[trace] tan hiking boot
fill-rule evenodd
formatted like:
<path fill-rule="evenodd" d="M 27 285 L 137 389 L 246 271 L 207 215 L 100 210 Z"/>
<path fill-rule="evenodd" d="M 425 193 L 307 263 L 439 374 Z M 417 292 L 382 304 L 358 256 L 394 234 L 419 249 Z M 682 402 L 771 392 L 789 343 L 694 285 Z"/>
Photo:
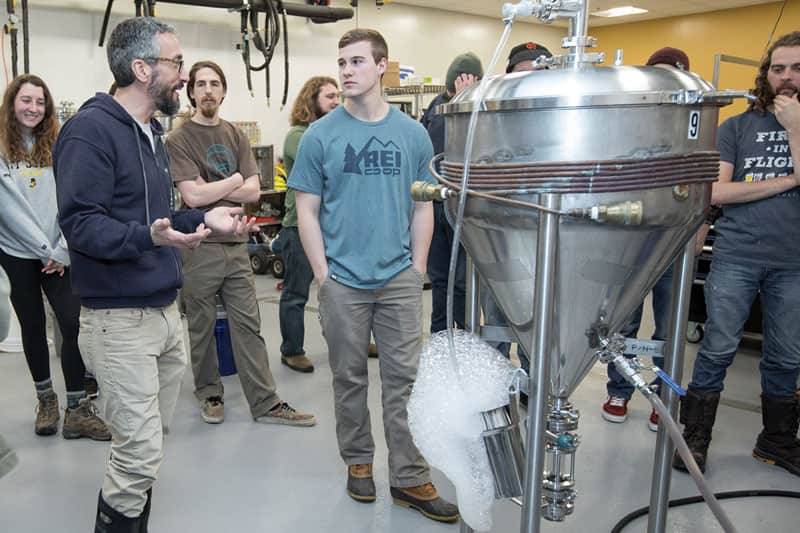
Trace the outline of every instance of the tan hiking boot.
<path fill-rule="evenodd" d="M 264 415 L 260 416 L 256 419 L 258 422 L 279 424 L 304 427 L 314 426 L 316 422 L 314 415 L 297 411 L 286 402 L 282 402 Z"/>
<path fill-rule="evenodd" d="M 65 418 L 62 431 L 62 434 L 65 439 L 77 439 L 85 437 L 99 441 L 107 441 L 111 440 L 111 435 L 106 425 L 98 415 L 97 408 L 89 398 L 81 399 L 78 407 L 72 409 L 68 408 L 65 411 Z"/>
<path fill-rule="evenodd" d="M 370 463 L 366 464 L 357 464 L 348 466 L 347 492 L 350 497 L 357 501 L 364 503 L 374 502 L 376 499 L 376 490 L 373 477 L 373 465 Z"/>
<path fill-rule="evenodd" d="M 224 422 L 224 400 L 219 396 L 213 396 L 205 399 L 202 406 L 201 415 L 202 419 L 207 423 L 212 424 L 218 424 Z"/>
<path fill-rule="evenodd" d="M 39 397 L 39 402 L 36 409 L 35 430 L 35 434 L 43 436 L 56 434 L 58 429 L 58 422 L 60 417 L 58 399 L 57 394 L 51 390 Z"/>
<path fill-rule="evenodd" d="M 432 483 L 426 483 L 415 487 L 402 488 L 390 487 L 390 492 L 392 496 L 394 503 L 403 507 L 411 508 L 417 510 L 425 516 L 433 520 L 443 522 L 456 522 L 460 516 L 457 506 L 441 498 L 438 494 L 435 487 Z"/>
<path fill-rule="evenodd" d="M 310 359 L 304 354 L 281 356 L 281 363 L 293 370 L 303 373 L 312 373 L 314 370 L 314 366 Z"/>

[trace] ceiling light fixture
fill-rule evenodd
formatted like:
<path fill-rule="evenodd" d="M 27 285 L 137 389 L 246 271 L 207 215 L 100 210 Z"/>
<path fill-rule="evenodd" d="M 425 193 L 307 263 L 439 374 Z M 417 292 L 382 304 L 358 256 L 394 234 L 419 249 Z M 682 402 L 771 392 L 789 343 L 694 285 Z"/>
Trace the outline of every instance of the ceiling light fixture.
<path fill-rule="evenodd" d="M 612 17 L 619 17 L 640 14 L 648 12 L 648 10 L 631 6 L 623 6 L 594 12 L 590 15 L 609 18 Z"/>

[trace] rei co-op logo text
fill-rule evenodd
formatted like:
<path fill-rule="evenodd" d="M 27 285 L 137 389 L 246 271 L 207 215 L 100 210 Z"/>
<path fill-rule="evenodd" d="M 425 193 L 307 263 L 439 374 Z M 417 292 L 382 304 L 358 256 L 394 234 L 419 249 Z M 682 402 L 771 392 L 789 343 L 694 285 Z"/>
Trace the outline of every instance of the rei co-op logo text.
<path fill-rule="evenodd" d="M 401 167 L 401 153 L 397 145 L 392 141 L 385 143 L 373 136 L 358 150 L 348 143 L 345 150 L 343 173 L 373 176 L 381 175 L 388 176 L 399 175 Z"/>

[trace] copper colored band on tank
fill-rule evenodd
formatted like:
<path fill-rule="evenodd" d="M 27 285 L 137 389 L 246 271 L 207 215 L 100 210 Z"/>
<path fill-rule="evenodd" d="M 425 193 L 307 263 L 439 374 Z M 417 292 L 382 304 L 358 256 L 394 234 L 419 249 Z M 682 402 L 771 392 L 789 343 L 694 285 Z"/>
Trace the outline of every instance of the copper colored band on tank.
<path fill-rule="evenodd" d="M 671 186 L 680 184 L 715 181 L 719 172 L 719 156 L 717 152 L 704 151 L 681 154 L 672 154 L 642 158 L 570 162 L 488 163 L 470 164 L 469 189 L 513 193 L 523 190 L 533 192 L 594 193 L 628 191 Z M 442 176 L 436 176 L 440 181 L 457 190 L 460 186 L 463 170 L 463 163 L 441 161 Z"/>

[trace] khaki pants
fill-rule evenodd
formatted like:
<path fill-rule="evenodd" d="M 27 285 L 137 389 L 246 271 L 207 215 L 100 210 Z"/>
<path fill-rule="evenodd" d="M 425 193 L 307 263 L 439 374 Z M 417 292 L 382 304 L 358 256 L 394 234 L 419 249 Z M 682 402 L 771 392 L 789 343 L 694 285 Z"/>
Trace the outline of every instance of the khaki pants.
<path fill-rule="evenodd" d="M 135 517 L 141 514 L 147 499 L 146 493 L 154 483 L 163 457 L 163 428 L 168 427 L 175 410 L 186 362 L 182 325 L 177 304 L 162 308 L 81 309 L 79 345 L 87 366 L 95 374 L 103 400 L 103 417 L 112 435 L 111 452 L 102 488 L 103 499 L 113 508 L 128 517 Z"/>
<path fill-rule="evenodd" d="M 329 348 L 329 357 L 333 378 L 337 438 L 341 456 L 347 465 L 373 463 L 375 445 L 371 433 L 370 415 L 367 405 L 368 374 L 367 367 L 370 332 L 374 336 L 380 356 L 378 360 L 380 368 L 384 429 L 389 455 L 390 485 L 399 488 L 418 486 L 430 481 L 429 467 L 414 444 L 408 427 L 407 416 L 407 404 L 417 372 L 422 333 L 422 275 L 413 268 L 408 268 L 391 280 L 385 287 L 378 289 L 358 289 L 349 287 L 330 279 L 325 281 L 319 291 L 320 315 L 323 333 Z"/>
<path fill-rule="evenodd" d="M 275 381 L 269 367 L 268 356 L 264 340 L 260 334 L 260 316 L 246 243 L 202 243 L 197 249 L 182 250 L 184 285 L 181 296 L 188 323 L 188 329 L 191 347 L 190 352 L 195 385 L 195 395 L 202 401 L 213 396 L 223 396 L 224 391 L 219 372 L 214 332 L 216 317 L 216 293 L 221 295 L 228 319 L 234 358 L 242 388 L 254 419 L 264 415 L 281 402 L 277 394 Z"/>

